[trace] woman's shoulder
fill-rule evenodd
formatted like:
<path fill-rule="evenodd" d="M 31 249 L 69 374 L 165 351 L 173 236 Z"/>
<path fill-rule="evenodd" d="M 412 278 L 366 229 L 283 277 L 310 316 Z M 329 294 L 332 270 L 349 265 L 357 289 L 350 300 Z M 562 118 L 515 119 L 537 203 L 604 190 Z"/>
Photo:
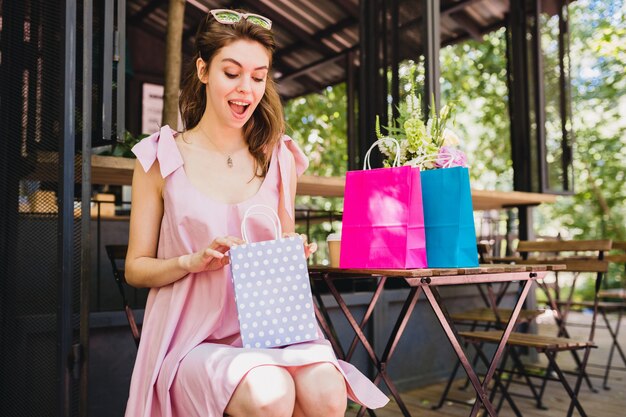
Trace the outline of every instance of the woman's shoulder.
<path fill-rule="evenodd" d="M 157 161 L 159 166 L 162 177 L 165 178 L 178 168 L 183 165 L 183 160 L 175 140 L 176 131 L 165 125 L 158 131 L 143 139 L 132 148 L 133 152 L 146 173 L 154 165 Z"/>
<path fill-rule="evenodd" d="M 279 164 L 283 168 L 291 167 L 295 165 L 297 176 L 300 176 L 305 171 L 309 164 L 308 159 L 300 147 L 290 136 L 283 134 L 278 143 L 277 149 Z"/>

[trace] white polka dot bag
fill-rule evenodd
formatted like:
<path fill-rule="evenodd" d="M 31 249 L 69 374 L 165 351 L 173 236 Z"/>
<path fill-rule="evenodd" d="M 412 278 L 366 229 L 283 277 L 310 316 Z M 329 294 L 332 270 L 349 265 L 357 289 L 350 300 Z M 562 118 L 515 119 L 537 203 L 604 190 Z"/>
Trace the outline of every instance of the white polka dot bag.
<path fill-rule="evenodd" d="M 269 348 L 294 344 L 317 339 L 317 329 L 306 259 L 302 240 L 298 237 L 281 238 L 282 234 L 279 218 L 274 210 L 269 207 L 261 205 L 253 205 L 246 212 L 242 221 L 242 237 L 247 243 L 230 248 L 231 268 L 243 346 L 247 348 Z M 246 230 L 246 221 L 250 215 L 258 215 L 266 217 L 273 222 L 276 240 L 250 242 Z"/>

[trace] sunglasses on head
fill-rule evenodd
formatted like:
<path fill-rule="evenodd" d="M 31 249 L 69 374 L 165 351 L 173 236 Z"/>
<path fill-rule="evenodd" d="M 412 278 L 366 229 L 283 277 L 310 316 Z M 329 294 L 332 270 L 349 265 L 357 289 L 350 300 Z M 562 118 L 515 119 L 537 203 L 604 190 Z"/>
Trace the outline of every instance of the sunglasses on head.
<path fill-rule="evenodd" d="M 244 19 L 253 24 L 258 25 L 268 30 L 270 30 L 272 26 L 272 21 L 265 17 L 257 14 L 249 13 L 241 13 L 233 10 L 225 9 L 215 9 L 210 11 L 216 21 L 222 24 L 235 24 Z"/>

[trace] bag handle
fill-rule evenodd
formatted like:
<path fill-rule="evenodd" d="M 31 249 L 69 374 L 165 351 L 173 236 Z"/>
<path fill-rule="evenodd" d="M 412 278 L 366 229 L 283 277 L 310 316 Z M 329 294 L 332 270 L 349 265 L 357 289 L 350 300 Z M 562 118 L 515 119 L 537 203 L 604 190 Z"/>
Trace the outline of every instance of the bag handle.
<path fill-rule="evenodd" d="M 241 233 L 244 241 L 249 243 L 249 239 L 247 233 L 246 224 L 246 220 L 252 215 L 260 215 L 265 217 L 269 219 L 274 227 L 274 230 L 276 238 L 274 239 L 279 239 L 282 235 L 282 230 L 279 218 L 275 210 L 270 207 L 266 205 L 260 204 L 256 204 L 249 207 L 246 211 L 242 220 L 241 227 Z M 271 212 L 272 216 L 266 212 L 260 211 L 253 212 L 253 209 L 257 209 L 259 208 L 263 208 L 267 211 Z"/>
<path fill-rule="evenodd" d="M 398 167 L 400 162 L 400 158 L 401 148 L 399 143 L 396 139 L 387 137 L 376 140 L 371 146 L 368 150 L 365 155 L 364 160 L 363 170 L 371 169 L 370 160 L 370 155 L 373 148 L 379 144 L 388 141 L 386 142 L 392 141 L 396 146 L 396 152 L 392 167 Z"/>
<path fill-rule="evenodd" d="M 416 166 L 423 169 L 425 163 L 430 162 L 436 162 L 440 156 L 448 157 L 446 163 L 440 168 L 449 168 L 457 165 L 453 165 L 454 161 L 454 154 L 447 152 L 443 152 L 436 155 L 438 156 L 429 155 L 425 155 L 418 159 Z"/>

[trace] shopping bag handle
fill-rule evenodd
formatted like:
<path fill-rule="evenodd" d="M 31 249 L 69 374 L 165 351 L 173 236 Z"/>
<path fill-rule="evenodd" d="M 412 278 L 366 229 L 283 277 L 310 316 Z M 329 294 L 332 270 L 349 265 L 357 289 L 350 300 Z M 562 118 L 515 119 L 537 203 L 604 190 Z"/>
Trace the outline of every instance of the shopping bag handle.
<path fill-rule="evenodd" d="M 449 157 L 445 163 L 441 168 L 449 168 L 457 166 L 453 164 L 454 162 L 454 154 L 447 152 L 443 152 L 436 155 L 425 155 L 418 159 L 415 165 L 421 169 L 424 169 L 424 164 L 428 162 L 436 162 L 440 156 Z"/>
<path fill-rule="evenodd" d="M 400 158 L 401 148 L 399 143 L 396 139 L 387 137 L 376 140 L 371 146 L 368 150 L 365 155 L 364 160 L 363 170 L 371 169 L 370 160 L 370 155 L 373 148 L 379 144 L 385 142 L 389 142 L 389 141 L 393 142 L 396 146 L 396 152 L 394 160 L 392 166 L 394 167 L 398 167 L 400 162 Z"/>
<path fill-rule="evenodd" d="M 252 215 L 260 215 L 265 217 L 269 219 L 274 227 L 275 239 L 279 239 L 282 235 L 282 230 L 279 218 L 275 210 L 270 207 L 266 205 L 260 204 L 256 204 L 249 207 L 246 211 L 242 220 L 241 227 L 241 233 L 244 241 L 249 243 L 249 239 L 247 233 L 246 224 L 246 220 Z M 273 216 L 270 215 L 266 212 L 260 211 L 252 212 L 256 208 L 263 208 L 270 212 Z"/>

